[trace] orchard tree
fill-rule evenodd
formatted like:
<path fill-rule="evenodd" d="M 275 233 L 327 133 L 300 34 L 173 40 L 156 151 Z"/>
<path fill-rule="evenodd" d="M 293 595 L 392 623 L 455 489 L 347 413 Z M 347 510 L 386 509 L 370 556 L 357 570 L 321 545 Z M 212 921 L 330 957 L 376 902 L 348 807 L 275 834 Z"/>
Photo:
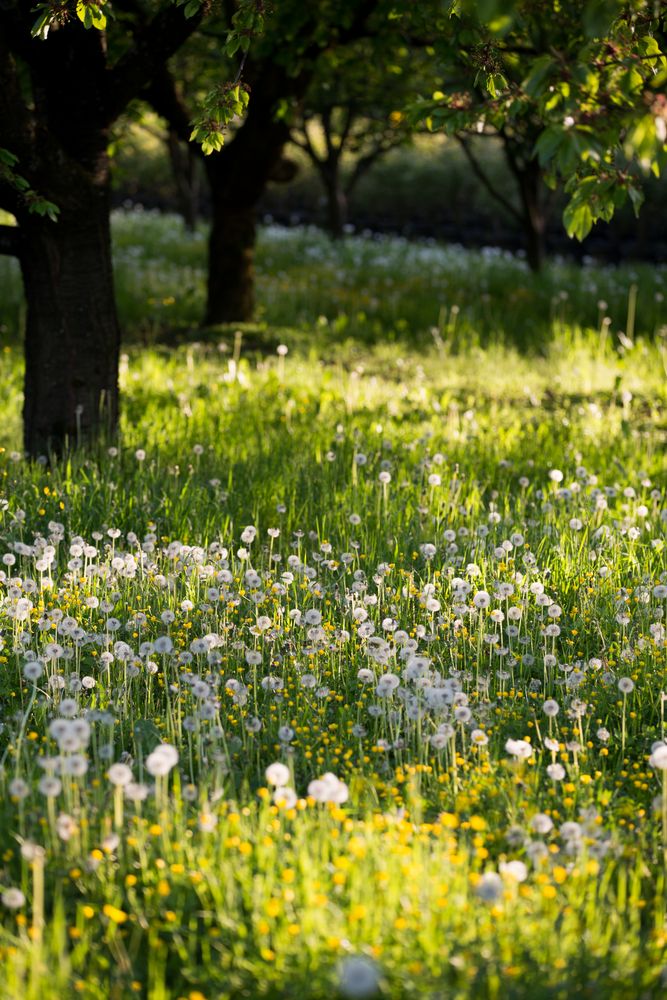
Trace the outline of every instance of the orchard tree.
<path fill-rule="evenodd" d="M 637 212 L 642 202 L 642 180 L 650 171 L 658 176 L 667 162 L 667 8 L 664 0 L 590 0 L 583 4 L 574 0 L 455 0 L 437 22 L 437 48 L 443 85 L 412 108 L 412 120 L 453 135 L 489 129 L 523 149 L 521 169 L 542 172 L 550 187 L 561 183 L 569 197 L 563 219 L 568 234 L 582 240 L 598 220 L 610 220 L 616 208 L 629 199 Z M 452 64 L 456 66 L 456 85 L 451 82 Z"/>
<path fill-rule="evenodd" d="M 104 1 L 59 0 L 34 6 L 25 0 L 0 0 L 0 134 L 6 150 L 0 157 L 0 206 L 15 216 L 17 227 L 5 227 L 0 234 L 0 249 L 19 258 L 27 306 L 25 337 L 24 438 L 26 452 L 35 456 L 115 427 L 118 410 L 119 327 L 116 310 L 111 259 L 108 144 L 110 126 L 197 26 L 204 8 L 188 10 L 169 1 L 145 4 L 139 24 L 131 4 L 115 3 L 113 20 Z"/>
<path fill-rule="evenodd" d="M 384 45 L 380 48 L 377 39 L 362 39 L 355 44 L 322 55 L 305 96 L 299 103 L 292 117 L 291 142 L 304 151 L 318 175 L 324 191 L 326 210 L 326 228 L 334 239 L 342 237 L 347 220 L 349 200 L 359 182 L 380 158 L 392 150 L 411 141 L 412 132 L 402 112 L 405 104 L 418 88 L 415 68 L 423 57 L 423 50 L 409 48 L 400 37 L 383 38 Z"/>
<path fill-rule="evenodd" d="M 230 135 L 224 145 L 212 149 L 193 139 L 193 122 L 197 104 L 186 99 L 188 88 L 176 79 L 176 72 L 165 69 L 154 80 L 144 95 L 156 112 L 166 120 L 170 133 L 194 150 L 202 160 L 209 188 L 211 214 L 208 251 L 206 308 L 203 321 L 207 325 L 251 319 L 254 309 L 254 258 L 256 235 L 256 206 L 267 184 L 280 164 L 284 147 L 289 137 L 288 125 L 276 115 L 279 94 L 288 95 L 296 85 L 277 68 L 264 66 L 257 72 L 251 62 L 245 81 L 252 78 L 252 84 L 239 87 L 238 121 L 229 121 Z M 217 121 L 214 111 L 200 117 L 204 127 Z"/>
<path fill-rule="evenodd" d="M 437 90 L 433 95 L 434 100 L 445 103 L 452 113 L 445 127 L 457 140 L 472 171 L 492 198 L 516 224 L 523 235 L 527 262 L 535 273 L 541 269 L 546 253 L 546 229 L 554 196 L 545 182 L 545 171 L 534 148 L 541 131 L 541 120 L 535 108 L 528 102 L 522 102 L 513 109 L 511 120 L 489 100 L 483 75 L 471 70 L 471 55 L 462 47 L 453 44 L 448 46 L 446 59 L 441 55 Z M 499 143 L 516 190 L 515 199 L 506 189 L 506 180 L 499 181 L 487 164 L 484 154 L 484 140 L 495 140 Z M 505 71 L 517 86 L 530 70 L 530 57 L 520 52 L 516 61 Z M 473 117 L 467 112 L 484 105 L 484 113 Z"/>
<path fill-rule="evenodd" d="M 260 32 L 250 23 L 237 51 L 227 46 L 227 60 L 220 61 L 221 44 L 230 28 L 237 28 L 241 20 L 247 21 L 247 9 L 233 0 L 229 0 L 223 11 L 166 70 L 156 76 L 144 95 L 180 138 L 200 144 L 211 193 L 211 219 L 205 323 L 209 325 L 251 319 L 254 308 L 254 258 L 257 205 L 269 181 L 283 171 L 283 151 L 291 135 L 291 110 L 304 98 L 322 60 L 364 37 L 378 44 L 386 34 L 397 36 L 403 18 L 396 15 L 391 0 L 334 0 L 310 5 L 298 0 L 284 0 L 272 10 Z M 228 115 L 230 93 L 236 102 L 236 115 Z"/>

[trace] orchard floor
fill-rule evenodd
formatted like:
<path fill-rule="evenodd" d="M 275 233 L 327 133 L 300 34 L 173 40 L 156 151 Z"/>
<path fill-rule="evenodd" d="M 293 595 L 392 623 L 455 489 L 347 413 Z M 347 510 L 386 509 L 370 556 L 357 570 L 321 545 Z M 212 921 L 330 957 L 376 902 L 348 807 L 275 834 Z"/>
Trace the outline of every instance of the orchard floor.
<path fill-rule="evenodd" d="M 265 233 L 264 322 L 243 335 L 290 349 L 246 354 L 233 330 L 214 331 L 170 349 L 159 343 L 165 323 L 131 325 L 129 292 L 121 287 L 126 327 L 133 329 L 122 370 L 123 415 L 120 439 L 58 461 L 28 464 L 19 452 L 20 366 L 16 340 L 0 357 L 0 390 L 5 432 L 0 463 L 0 997 L 214 999 L 235 997 L 658 998 L 667 991 L 667 750 L 665 746 L 667 566 L 667 373 L 660 315 L 663 273 L 581 272 L 589 283 L 562 299 L 506 258 L 505 310 L 494 259 L 468 258 L 495 304 L 487 326 L 471 290 L 432 308 L 412 300 L 431 263 L 404 264 L 391 240 L 331 250 L 304 233 L 299 263 Z M 395 321 L 345 309 L 345 290 L 358 281 L 361 256 L 370 296 L 383 266 L 395 283 Z M 312 267 L 316 316 L 285 312 L 296 268 Z M 518 353 L 513 322 L 530 335 L 526 296 L 533 300 L 537 349 Z M 119 220 L 119 243 L 137 221 Z M 628 294 L 638 307 L 628 332 Z"/>

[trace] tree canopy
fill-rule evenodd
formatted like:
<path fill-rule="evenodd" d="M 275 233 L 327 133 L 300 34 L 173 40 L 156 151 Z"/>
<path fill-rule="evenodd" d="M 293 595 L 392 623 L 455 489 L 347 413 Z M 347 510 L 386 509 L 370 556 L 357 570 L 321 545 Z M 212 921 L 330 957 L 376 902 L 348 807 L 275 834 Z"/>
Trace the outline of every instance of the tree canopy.
<path fill-rule="evenodd" d="M 638 211 L 642 200 L 642 180 L 650 171 L 658 175 L 667 162 L 667 4 L 662 0 L 591 0 L 583 5 L 575 0 L 485 0 L 479 3 L 457 0 L 440 17 L 434 39 L 440 67 L 441 82 L 431 95 L 413 104 L 412 119 L 449 133 L 489 128 L 512 135 L 522 131 L 528 119 L 536 125 L 534 152 L 551 186 L 562 182 L 570 198 L 563 218 L 569 235 L 582 239 L 597 220 L 608 220 L 628 197 Z"/>

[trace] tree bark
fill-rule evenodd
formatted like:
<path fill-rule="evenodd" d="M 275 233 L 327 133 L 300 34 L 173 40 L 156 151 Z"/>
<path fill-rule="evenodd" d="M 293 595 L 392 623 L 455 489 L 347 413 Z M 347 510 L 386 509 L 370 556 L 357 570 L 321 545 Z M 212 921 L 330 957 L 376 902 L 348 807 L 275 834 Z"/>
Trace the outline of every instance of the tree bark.
<path fill-rule="evenodd" d="M 547 217 L 543 203 L 543 189 L 542 172 L 537 160 L 529 160 L 517 172 L 517 178 L 522 209 L 523 223 L 526 248 L 526 259 L 532 271 L 538 273 L 543 266 L 546 254 L 546 233 Z"/>
<path fill-rule="evenodd" d="M 207 301 L 204 325 L 251 320 L 254 311 L 256 217 L 255 204 L 242 201 L 235 205 L 231 198 L 232 192 L 225 187 L 220 191 L 220 185 L 212 186 L 212 216 L 209 243 L 209 260 L 207 286 Z"/>
<path fill-rule="evenodd" d="M 39 195 L 53 201 L 59 210 L 57 223 L 31 211 L 30 200 L 0 185 L 0 202 L 15 215 L 19 225 L 16 247 L 20 261 L 27 304 L 25 344 L 24 442 L 30 456 L 59 451 L 116 426 L 118 407 L 119 328 L 114 297 L 110 231 L 109 171 L 107 152 L 109 126 L 195 28 L 204 12 L 188 20 L 182 8 L 166 3 L 150 19 L 139 16 L 129 25 L 133 38 L 115 63 L 109 59 L 106 36 L 98 30 L 86 30 L 77 18 L 51 31 L 46 41 L 31 38 L 30 29 L 34 16 L 29 4 L 13 0 L 1 0 L 0 5 L 0 134 L 19 161 L 19 172 Z M 10 249 L 14 238 L 5 232 L 2 240 Z"/>
<path fill-rule="evenodd" d="M 254 308 L 254 263 L 256 228 L 256 208 L 268 182 L 284 173 L 283 150 L 291 132 L 284 121 L 275 119 L 276 106 L 281 96 L 300 95 L 305 89 L 310 75 L 304 71 L 296 77 L 288 76 L 283 68 L 269 60 L 256 66 L 248 59 L 245 75 L 252 89 L 248 115 L 235 132 L 233 137 L 220 151 L 201 158 L 206 172 L 211 196 L 211 223 L 208 260 L 207 300 L 203 322 L 206 326 L 251 320 Z M 191 131 L 190 115 L 170 73 L 166 71 L 156 75 L 145 96 L 157 113 L 164 117 L 172 130 L 182 141 L 187 142 Z"/>
<path fill-rule="evenodd" d="M 232 141 L 219 152 L 204 158 L 210 186 L 212 211 L 209 247 L 207 301 L 204 323 L 208 325 L 251 320 L 254 308 L 254 264 L 256 229 L 256 207 L 267 184 L 281 160 L 283 149 L 289 137 L 289 128 L 284 122 L 275 120 L 274 113 L 277 97 L 287 89 L 280 75 L 274 80 L 274 67 L 254 82 L 248 116 Z"/>
<path fill-rule="evenodd" d="M 19 220 L 21 266 L 27 305 L 25 338 L 24 441 L 27 452 L 33 456 L 51 451 L 58 453 L 115 427 L 118 411 L 118 371 L 120 336 L 114 297 L 108 198 L 107 188 L 85 183 L 78 177 L 76 204 L 72 196 L 56 222 L 25 212 Z"/>
<path fill-rule="evenodd" d="M 530 269 L 536 273 L 541 270 L 546 256 L 546 247 L 545 234 L 547 221 L 542 202 L 541 193 L 542 180 L 539 165 L 534 161 L 529 161 L 521 183 L 521 195 L 525 219 L 526 247 L 527 259 Z"/>
<path fill-rule="evenodd" d="M 526 150 L 534 145 L 535 135 L 525 135 L 522 144 L 508 137 L 502 129 L 501 134 L 506 160 L 517 184 L 521 208 L 521 220 L 524 233 L 527 262 L 533 272 L 540 272 L 546 255 L 546 230 L 549 212 L 544 198 L 545 188 L 542 169 L 536 157 L 530 157 Z"/>
<path fill-rule="evenodd" d="M 326 202 L 326 227 L 329 234 L 334 240 L 342 239 L 348 215 L 348 204 L 346 195 L 341 182 L 339 164 L 337 161 L 330 170 L 322 170 L 321 174 L 325 190 Z"/>

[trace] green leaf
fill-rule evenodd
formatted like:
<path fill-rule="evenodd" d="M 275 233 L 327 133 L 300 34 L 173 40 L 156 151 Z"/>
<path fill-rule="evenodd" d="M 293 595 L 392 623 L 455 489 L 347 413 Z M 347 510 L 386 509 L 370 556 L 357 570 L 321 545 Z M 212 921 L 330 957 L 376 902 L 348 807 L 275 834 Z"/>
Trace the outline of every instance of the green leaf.
<path fill-rule="evenodd" d="M 18 158 L 12 153 L 8 150 L 0 147 L 0 164 L 3 164 L 10 168 L 17 164 Z"/>
<path fill-rule="evenodd" d="M 549 55 L 543 55 L 533 62 L 530 73 L 523 83 L 523 89 L 530 97 L 535 98 L 541 95 L 554 69 L 555 65 L 553 58 Z"/>
<path fill-rule="evenodd" d="M 631 67 L 624 75 L 621 85 L 621 88 L 626 95 L 630 96 L 643 87 L 644 83 L 643 77 L 635 67 Z"/>
<path fill-rule="evenodd" d="M 232 58 L 241 46 L 241 40 L 238 35 L 234 35 L 226 44 L 225 49 L 226 55 Z"/>
<path fill-rule="evenodd" d="M 485 86 L 487 91 L 492 98 L 496 97 L 498 93 L 506 89 L 507 85 L 507 79 L 500 73 L 487 74 L 485 81 Z"/>
<path fill-rule="evenodd" d="M 627 190 L 629 198 L 634 210 L 635 216 L 638 216 L 641 207 L 644 201 L 644 194 L 642 190 L 632 185 L 630 185 Z"/>
<path fill-rule="evenodd" d="M 537 156 L 541 166 L 547 166 L 554 157 L 563 141 L 564 135 L 564 130 L 562 127 L 552 126 L 545 129 L 538 138 L 535 144 L 534 152 Z"/>
<path fill-rule="evenodd" d="M 59 209 L 56 204 L 38 196 L 29 199 L 29 210 L 33 213 L 43 217 L 47 217 L 56 223 L 59 213 Z"/>
<path fill-rule="evenodd" d="M 568 236 L 574 237 L 580 241 L 584 239 L 588 234 L 592 228 L 593 222 L 593 215 L 590 206 L 587 202 L 578 200 L 575 195 L 565 208 L 563 215 L 563 220 Z"/>
<path fill-rule="evenodd" d="M 92 3 L 87 0 L 77 0 L 76 9 L 77 18 L 83 23 L 85 28 L 95 28 L 102 31 L 106 26 L 107 19 L 102 8 L 106 0 L 102 0 L 98 3 Z"/>
<path fill-rule="evenodd" d="M 513 20 L 509 14 L 501 15 L 489 21 L 487 25 L 489 31 L 493 34 L 501 36 L 506 34 L 512 26 Z"/>
<path fill-rule="evenodd" d="M 515 0 L 465 0 L 465 6 L 472 15 L 479 19 L 491 31 L 491 25 L 495 25 L 500 30 L 506 30 L 506 20 L 511 20 L 515 13 Z"/>
<path fill-rule="evenodd" d="M 31 29 L 31 37 L 40 37 L 43 41 L 47 37 L 51 21 L 51 11 L 47 6 L 39 15 L 34 22 Z"/>
<path fill-rule="evenodd" d="M 203 155 L 209 155 L 222 149 L 224 142 L 224 136 L 220 133 L 209 133 L 206 137 L 202 139 L 201 143 Z"/>

